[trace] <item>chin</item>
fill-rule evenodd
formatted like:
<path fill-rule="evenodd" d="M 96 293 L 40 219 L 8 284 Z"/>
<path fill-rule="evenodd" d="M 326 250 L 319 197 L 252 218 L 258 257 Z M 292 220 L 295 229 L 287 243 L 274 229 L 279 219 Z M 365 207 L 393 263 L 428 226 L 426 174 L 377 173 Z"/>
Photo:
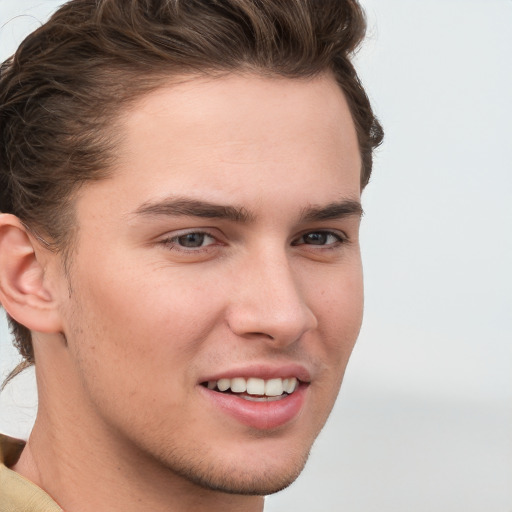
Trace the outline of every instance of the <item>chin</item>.
<path fill-rule="evenodd" d="M 296 454 L 294 458 L 285 458 L 278 460 L 273 456 L 269 456 L 269 461 L 265 462 L 260 461 L 256 468 L 250 459 L 234 464 L 219 463 L 214 465 L 205 466 L 201 463 L 194 467 L 183 468 L 171 468 L 175 472 L 179 472 L 180 476 L 204 489 L 230 494 L 266 496 L 281 491 L 293 483 L 301 473 L 309 456 L 309 452 L 300 455 Z M 243 463 L 245 467 L 241 467 Z"/>

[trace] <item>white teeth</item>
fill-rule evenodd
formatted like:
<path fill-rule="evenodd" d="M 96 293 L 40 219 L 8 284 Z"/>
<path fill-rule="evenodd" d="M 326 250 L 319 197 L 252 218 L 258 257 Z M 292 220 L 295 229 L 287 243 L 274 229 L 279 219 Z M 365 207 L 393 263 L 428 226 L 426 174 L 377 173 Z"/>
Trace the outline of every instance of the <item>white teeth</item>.
<path fill-rule="evenodd" d="M 283 383 L 282 379 L 279 378 L 275 379 L 271 379 L 265 382 L 265 395 L 268 396 L 278 396 L 283 394 Z"/>
<path fill-rule="evenodd" d="M 235 378 L 231 379 L 231 391 L 237 393 L 241 393 L 245 392 L 247 388 L 247 384 L 245 379 L 243 378 Z"/>
<path fill-rule="evenodd" d="M 220 391 L 225 391 L 229 389 L 231 385 L 231 381 L 230 379 L 222 378 L 217 381 L 217 386 Z"/>
<path fill-rule="evenodd" d="M 208 381 L 207 387 L 212 390 L 216 388 L 222 392 L 226 391 L 230 389 L 233 393 L 246 393 L 253 396 L 277 397 L 283 395 L 283 393 L 291 394 L 298 388 L 298 380 L 295 376 L 283 379 L 279 378 L 270 379 L 266 380 L 252 377 L 247 379 L 240 377 L 231 379 L 222 378 L 217 381 Z"/>
<path fill-rule="evenodd" d="M 284 391 L 288 393 L 289 394 L 293 393 L 296 390 L 298 382 L 297 378 L 293 377 L 288 379 L 287 378 L 288 382 L 286 388 L 285 388 L 283 384 Z"/>
<path fill-rule="evenodd" d="M 247 381 L 247 393 L 251 395 L 264 395 L 265 393 L 265 382 L 263 379 L 255 378 L 249 378 Z"/>

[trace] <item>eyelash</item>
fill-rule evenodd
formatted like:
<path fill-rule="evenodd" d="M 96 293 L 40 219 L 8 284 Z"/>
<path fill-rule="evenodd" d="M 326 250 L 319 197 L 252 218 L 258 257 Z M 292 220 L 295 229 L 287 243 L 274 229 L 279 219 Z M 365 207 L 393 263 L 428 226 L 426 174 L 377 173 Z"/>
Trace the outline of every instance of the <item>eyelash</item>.
<path fill-rule="evenodd" d="M 170 250 L 188 254 L 196 254 L 208 251 L 211 246 L 220 245 L 225 245 L 213 235 L 208 232 L 199 230 L 186 232 L 170 237 L 164 239 L 158 242 Z M 294 240 L 290 245 L 297 246 L 301 245 L 317 247 L 321 248 L 316 250 L 331 250 L 335 249 L 349 241 L 348 237 L 345 233 L 326 230 L 312 230 L 304 233 Z M 210 238 L 213 242 L 206 245 L 202 245 L 195 247 L 187 247 L 179 244 L 179 239 L 193 235 L 198 235 L 204 238 Z M 330 237 L 334 238 L 334 242 L 323 244 L 311 244 L 301 243 L 298 241 L 312 235 L 324 235 L 328 238 Z"/>

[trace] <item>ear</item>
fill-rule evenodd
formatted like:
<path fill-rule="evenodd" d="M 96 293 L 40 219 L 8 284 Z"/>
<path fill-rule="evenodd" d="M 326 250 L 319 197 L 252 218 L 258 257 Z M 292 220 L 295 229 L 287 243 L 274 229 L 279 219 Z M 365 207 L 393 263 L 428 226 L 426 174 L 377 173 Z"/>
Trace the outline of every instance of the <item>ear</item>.
<path fill-rule="evenodd" d="M 60 316 L 54 299 L 47 286 L 45 279 L 45 262 L 50 257 L 57 257 L 44 248 L 30 235 L 25 227 L 16 216 L 8 214 L 0 214 L 0 302 L 10 316 L 18 322 L 32 331 L 49 333 L 61 332 Z"/>

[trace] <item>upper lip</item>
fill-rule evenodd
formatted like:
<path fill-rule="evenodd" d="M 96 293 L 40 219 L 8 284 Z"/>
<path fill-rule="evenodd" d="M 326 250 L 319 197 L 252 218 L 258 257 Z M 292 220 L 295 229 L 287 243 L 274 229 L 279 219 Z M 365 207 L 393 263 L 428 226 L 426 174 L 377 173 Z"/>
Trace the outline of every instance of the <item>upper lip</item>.
<path fill-rule="evenodd" d="M 294 377 L 303 382 L 309 383 L 311 380 L 311 375 L 307 368 L 301 364 L 293 363 L 277 365 L 263 364 L 253 364 L 248 366 L 230 367 L 229 369 L 219 370 L 212 374 L 200 379 L 199 383 L 211 381 L 217 381 L 222 378 L 226 378 L 230 379 L 238 377 L 248 378 L 253 377 L 260 378 L 266 380 L 274 378 L 287 378 Z"/>

